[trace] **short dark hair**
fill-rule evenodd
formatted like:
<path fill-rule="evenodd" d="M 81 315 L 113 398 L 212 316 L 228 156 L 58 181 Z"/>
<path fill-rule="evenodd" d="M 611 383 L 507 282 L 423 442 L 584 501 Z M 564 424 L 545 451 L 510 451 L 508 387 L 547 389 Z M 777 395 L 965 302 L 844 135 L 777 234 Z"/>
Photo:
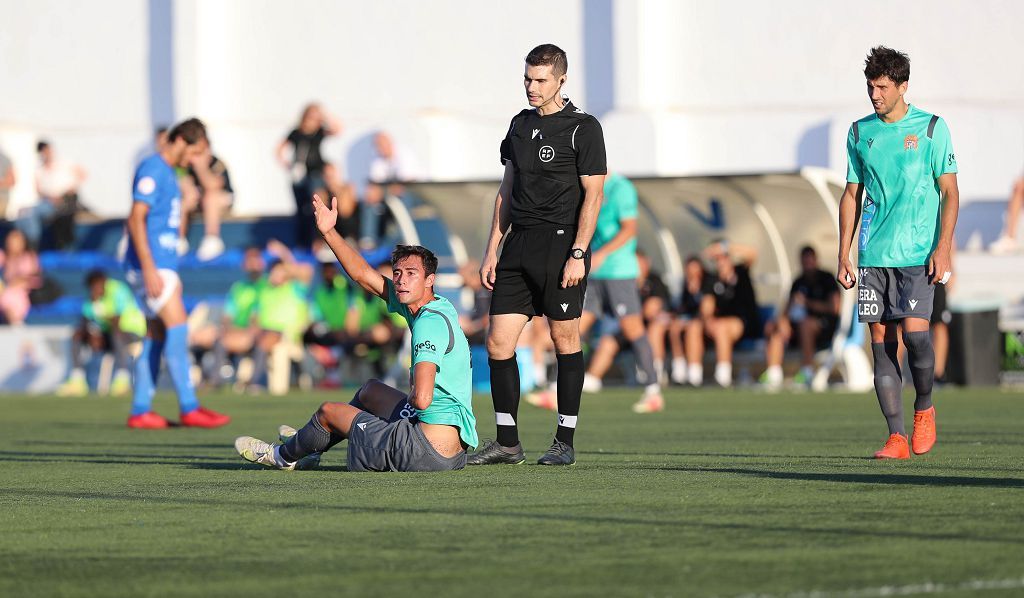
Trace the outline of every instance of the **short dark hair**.
<path fill-rule="evenodd" d="M 41 140 L 37 142 L 36 150 L 37 148 L 37 153 L 41 153 L 42 151 L 50 146 L 49 142 L 45 140 Z"/>
<path fill-rule="evenodd" d="M 391 260 L 392 267 L 395 267 L 399 261 L 407 257 L 414 256 L 420 256 L 425 272 L 427 276 L 436 273 L 438 265 L 438 259 L 430 250 L 418 245 L 397 245 L 392 253 Z"/>
<path fill-rule="evenodd" d="M 816 257 L 816 250 L 812 246 L 808 245 L 804 245 L 800 250 L 800 256 L 802 257 L 809 254 Z"/>
<path fill-rule="evenodd" d="M 560 48 L 552 44 L 543 44 L 536 47 L 526 56 L 525 61 L 528 66 L 551 66 L 553 75 L 557 77 L 564 75 L 567 71 L 568 67 L 566 53 Z"/>
<path fill-rule="evenodd" d="M 193 117 L 176 124 L 168 133 L 168 141 L 173 143 L 176 139 L 181 138 L 185 140 L 188 145 L 193 145 L 203 140 L 207 139 L 207 134 L 205 124 L 197 118 Z"/>
<path fill-rule="evenodd" d="M 107 277 L 105 272 L 99 269 L 95 269 L 88 272 L 85 279 L 86 287 L 91 288 L 93 284 L 101 281 L 105 281 Z"/>
<path fill-rule="evenodd" d="M 873 47 L 865 61 L 865 68 L 864 73 L 867 80 L 872 81 L 881 77 L 886 76 L 898 85 L 907 82 L 910 76 L 910 62 L 908 54 L 883 46 Z"/>

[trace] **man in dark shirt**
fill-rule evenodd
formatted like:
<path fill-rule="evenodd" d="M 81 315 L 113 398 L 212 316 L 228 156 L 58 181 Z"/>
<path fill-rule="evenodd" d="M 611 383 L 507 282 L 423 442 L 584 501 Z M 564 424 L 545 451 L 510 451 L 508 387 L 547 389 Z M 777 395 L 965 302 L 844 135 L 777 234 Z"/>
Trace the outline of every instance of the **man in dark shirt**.
<path fill-rule="evenodd" d="M 514 347 L 527 323 L 533 316 L 547 316 L 557 356 L 558 426 L 552 446 L 537 462 L 544 465 L 568 465 L 574 463 L 573 436 L 577 419 L 585 369 L 580 340 L 579 325 L 589 266 L 589 248 L 600 208 L 607 165 L 601 124 L 560 94 L 566 80 L 567 62 L 565 53 L 555 45 L 545 44 L 533 49 L 526 58 L 524 86 L 531 109 L 521 111 L 512 120 L 500 152 L 505 171 L 496 199 L 491 231 L 480 271 L 483 286 L 493 291 L 487 345 L 498 438 L 468 459 L 469 464 L 521 463 L 525 460 L 516 425 L 520 383 Z M 498 247 L 505 239 L 499 260 Z"/>
<path fill-rule="evenodd" d="M 752 338 L 760 332 L 758 308 L 749 270 L 758 255 L 753 247 L 729 243 L 723 240 L 712 243 L 704 253 L 714 264 L 717 270 L 716 276 L 711 278 L 701 304 L 701 314 L 706 334 L 714 341 L 716 357 L 715 380 L 718 385 L 727 387 L 732 385 L 732 353 L 734 344 L 743 338 Z"/>
<path fill-rule="evenodd" d="M 800 250 L 801 273 L 793 282 L 785 309 L 778 318 L 767 325 L 765 333 L 768 340 L 766 348 L 766 369 L 761 381 L 766 388 L 776 391 L 783 383 L 782 361 L 786 344 L 794 340 L 801 350 L 801 369 L 795 381 L 804 384 L 810 384 L 813 374 L 814 352 L 828 346 L 836 330 L 841 302 L 840 291 L 837 281 L 830 273 L 819 269 L 815 250 L 808 245 Z"/>
<path fill-rule="evenodd" d="M 204 236 L 196 252 L 197 258 L 201 261 L 209 261 L 223 253 L 225 246 L 221 236 L 221 220 L 233 203 L 233 190 L 226 164 L 213 154 L 209 141 L 202 141 L 202 152 L 192 158 L 185 176 L 178 179 L 182 190 L 182 211 L 181 238 L 185 246 L 190 217 L 193 211 L 201 209 L 203 218 Z"/>

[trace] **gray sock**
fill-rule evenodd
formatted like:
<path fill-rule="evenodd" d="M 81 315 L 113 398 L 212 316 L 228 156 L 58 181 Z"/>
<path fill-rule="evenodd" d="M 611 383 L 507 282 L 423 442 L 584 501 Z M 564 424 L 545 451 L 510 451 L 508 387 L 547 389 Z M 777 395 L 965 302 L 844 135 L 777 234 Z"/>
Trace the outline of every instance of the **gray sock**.
<path fill-rule="evenodd" d="M 897 358 L 898 342 L 886 342 L 884 343 L 872 343 L 872 351 L 874 359 L 874 385 L 881 410 L 886 419 L 890 434 L 897 433 L 905 436 L 902 400 L 902 379 Z"/>
<path fill-rule="evenodd" d="M 647 385 L 658 383 L 658 377 L 654 366 L 653 353 L 647 335 L 643 335 L 631 343 L 637 365 L 643 375 L 643 383 Z"/>
<path fill-rule="evenodd" d="M 914 407 L 916 411 L 923 411 L 932 407 L 932 391 L 934 379 L 934 368 L 935 362 L 934 351 L 929 330 L 904 333 L 903 339 L 908 351 L 908 360 L 916 392 L 916 398 Z"/>
<path fill-rule="evenodd" d="M 327 450 L 332 444 L 332 435 L 320 423 L 315 413 L 308 423 L 300 429 L 280 448 L 280 457 L 289 462 L 295 462 L 308 455 Z M 339 442 L 345 437 L 340 437 Z"/>

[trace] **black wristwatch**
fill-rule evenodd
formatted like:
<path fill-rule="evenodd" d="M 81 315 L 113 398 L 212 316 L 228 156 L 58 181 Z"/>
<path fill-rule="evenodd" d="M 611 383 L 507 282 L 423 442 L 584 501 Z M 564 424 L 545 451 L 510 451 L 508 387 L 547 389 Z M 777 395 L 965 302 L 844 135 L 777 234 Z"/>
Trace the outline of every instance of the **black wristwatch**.
<path fill-rule="evenodd" d="M 570 256 L 574 259 L 580 260 L 584 259 L 585 255 L 585 251 L 580 248 L 573 248 L 570 253 Z"/>

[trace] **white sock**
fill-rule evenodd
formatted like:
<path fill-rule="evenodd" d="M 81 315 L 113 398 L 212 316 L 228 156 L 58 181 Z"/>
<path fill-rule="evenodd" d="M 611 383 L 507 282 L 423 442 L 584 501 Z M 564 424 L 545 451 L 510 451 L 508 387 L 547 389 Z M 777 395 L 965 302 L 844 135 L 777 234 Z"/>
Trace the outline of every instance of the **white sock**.
<path fill-rule="evenodd" d="M 583 385 L 583 391 L 589 393 L 598 393 L 602 388 L 603 384 L 601 379 L 589 373 L 585 373 Z"/>
<path fill-rule="evenodd" d="M 716 364 L 714 376 L 717 383 L 722 386 L 730 386 L 732 382 L 732 364 L 728 362 L 718 362 Z"/>
<path fill-rule="evenodd" d="M 69 380 L 80 380 L 78 379 L 85 380 L 85 371 L 81 368 L 74 368 L 71 372 L 69 376 Z"/>
<path fill-rule="evenodd" d="M 654 384 L 650 384 L 646 386 L 644 392 L 644 396 L 659 395 L 661 394 L 661 388 L 659 384 L 655 383 Z"/>
<path fill-rule="evenodd" d="M 678 384 L 682 384 L 686 381 L 687 369 L 687 364 L 685 358 L 679 357 L 671 359 L 671 377 L 672 381 Z"/>
<path fill-rule="evenodd" d="M 698 363 L 692 363 L 688 365 L 688 373 L 687 377 L 690 384 L 695 386 L 699 386 L 703 385 L 704 373 L 702 364 Z"/>
<path fill-rule="evenodd" d="M 547 366 L 542 362 L 534 362 L 534 373 L 535 385 L 537 388 L 541 388 L 547 384 Z"/>
<path fill-rule="evenodd" d="M 782 367 L 778 365 L 771 365 L 766 370 L 766 379 L 769 384 L 776 385 L 782 384 L 784 377 Z"/>
<path fill-rule="evenodd" d="M 295 463 L 291 462 L 287 462 L 280 454 L 281 445 L 274 445 L 273 452 L 273 457 L 274 461 L 278 466 L 283 467 L 289 467 Z"/>

